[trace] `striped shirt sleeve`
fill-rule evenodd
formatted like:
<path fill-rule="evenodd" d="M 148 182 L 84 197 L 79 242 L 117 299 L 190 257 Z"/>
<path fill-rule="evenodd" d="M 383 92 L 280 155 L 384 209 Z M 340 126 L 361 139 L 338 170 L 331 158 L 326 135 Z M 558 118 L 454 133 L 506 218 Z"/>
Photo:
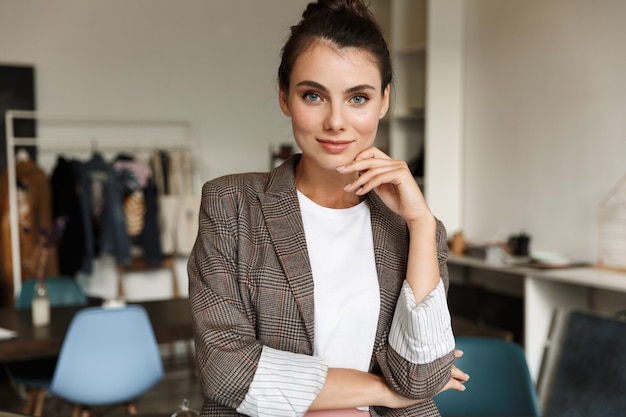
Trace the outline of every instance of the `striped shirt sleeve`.
<path fill-rule="evenodd" d="M 389 344 L 394 350 L 409 362 L 419 364 L 429 363 L 446 355 L 454 349 L 455 341 L 451 326 L 451 319 L 447 304 L 445 290 L 443 282 L 441 278 L 437 286 L 421 303 L 417 304 L 409 284 L 405 280 L 398 300 L 389 336 Z"/>
<path fill-rule="evenodd" d="M 237 409 L 237 412 L 250 416 L 271 417 L 303 416 L 317 396 L 325 383 L 328 367 L 323 358 L 276 350 L 264 345 L 257 369 L 249 390 L 244 399 Z"/>

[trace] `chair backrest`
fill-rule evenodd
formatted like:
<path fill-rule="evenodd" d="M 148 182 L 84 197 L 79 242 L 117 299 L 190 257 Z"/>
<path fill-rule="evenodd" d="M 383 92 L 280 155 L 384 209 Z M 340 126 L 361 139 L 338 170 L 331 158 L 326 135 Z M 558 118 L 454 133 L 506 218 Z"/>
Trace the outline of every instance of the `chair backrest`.
<path fill-rule="evenodd" d="M 47 277 L 45 280 L 48 297 L 50 301 L 50 305 L 54 307 L 58 306 L 87 305 L 88 301 L 86 294 L 80 284 L 73 277 L 59 276 L 57 277 Z M 15 309 L 30 309 L 35 292 L 36 279 L 30 279 L 22 282 L 19 296 L 15 303 Z"/>
<path fill-rule="evenodd" d="M 442 416 L 518 416 L 535 417 L 540 416 L 540 409 L 536 389 L 530 375 L 525 355 L 521 347 L 516 343 L 494 338 L 472 337 L 457 337 L 456 342 L 456 347 L 464 352 L 463 356 L 456 361 L 456 366 L 470 375 L 470 379 L 465 383 L 467 390 L 463 392 L 448 390 L 436 396 L 434 400 Z"/>
<path fill-rule="evenodd" d="M 626 317 L 615 316 L 588 311 L 570 311 L 562 340 L 560 344 L 560 351 L 554 377 L 547 395 L 546 414 L 552 416 L 621 416 L 626 415 L 626 335 Z"/>
<path fill-rule="evenodd" d="M 128 402 L 147 391 L 163 378 L 163 368 L 160 354 L 149 317 L 143 307 L 136 305 L 129 305 L 122 307 L 109 308 L 101 307 L 90 307 L 82 309 L 74 316 L 63 343 L 49 391 L 53 394 L 68 401 L 88 406 L 110 405 Z"/>

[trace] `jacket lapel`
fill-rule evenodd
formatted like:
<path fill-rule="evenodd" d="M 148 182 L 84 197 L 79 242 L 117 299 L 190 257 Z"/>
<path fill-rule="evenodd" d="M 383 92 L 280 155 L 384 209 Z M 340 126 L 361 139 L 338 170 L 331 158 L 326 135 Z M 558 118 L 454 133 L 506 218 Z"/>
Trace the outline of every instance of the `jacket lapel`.
<path fill-rule="evenodd" d="M 303 225 L 296 193 L 294 171 L 300 156 L 295 156 L 270 173 L 268 184 L 265 191 L 259 194 L 259 198 L 263 215 L 277 255 L 285 273 L 288 284 L 295 298 L 311 343 L 311 352 L 313 351 L 314 329 L 314 289 L 312 273 L 308 255 Z"/>

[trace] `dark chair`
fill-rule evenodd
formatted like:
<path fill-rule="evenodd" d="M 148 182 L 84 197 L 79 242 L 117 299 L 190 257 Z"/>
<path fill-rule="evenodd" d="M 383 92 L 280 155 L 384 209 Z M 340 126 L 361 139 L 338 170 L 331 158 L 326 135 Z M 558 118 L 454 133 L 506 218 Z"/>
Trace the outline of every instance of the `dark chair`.
<path fill-rule="evenodd" d="M 626 315 L 610 315 L 588 311 L 570 311 L 568 315 L 563 338 L 560 344 L 560 351 L 554 377 L 547 395 L 546 416 L 621 416 L 626 415 L 626 324 Z"/>
<path fill-rule="evenodd" d="M 449 390 L 437 395 L 434 400 L 442 416 L 497 416 L 502 417 L 513 416 L 536 417 L 541 415 L 536 389 L 530 375 L 524 351 L 518 344 L 500 339 L 468 336 L 456 338 L 456 347 L 464 352 L 463 356 L 456 361 L 456 366 L 470 375 L 470 379 L 465 384 L 467 388 L 465 392 Z"/>

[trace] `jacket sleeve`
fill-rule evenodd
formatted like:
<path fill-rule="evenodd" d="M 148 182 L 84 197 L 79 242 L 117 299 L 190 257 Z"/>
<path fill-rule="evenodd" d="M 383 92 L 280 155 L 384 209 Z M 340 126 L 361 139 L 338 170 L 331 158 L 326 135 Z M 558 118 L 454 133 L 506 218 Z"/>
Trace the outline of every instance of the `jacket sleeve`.
<path fill-rule="evenodd" d="M 439 221 L 436 234 L 437 242 L 437 254 L 440 272 L 440 283 L 421 303 L 416 304 L 409 286 L 405 281 L 397 303 L 386 349 L 382 352 L 377 353 L 378 362 L 387 381 L 398 393 L 410 398 L 433 398 L 449 380 L 452 366 L 454 362 L 454 337 L 451 326 L 451 321 L 446 299 L 448 284 L 448 275 L 446 263 L 448 254 L 445 229 Z"/>
<path fill-rule="evenodd" d="M 189 295 L 193 321 L 198 371 L 204 398 L 252 416 L 275 416 L 277 407 L 288 407 L 288 412 L 281 408 L 282 415 L 303 415 L 319 392 L 325 381 L 327 366 L 320 358 L 273 349 L 263 345 L 257 338 L 256 316 L 248 291 L 240 282 L 239 260 L 241 240 L 250 239 L 239 231 L 241 196 L 236 190 L 225 187 L 217 187 L 210 182 L 204 185 L 199 217 L 199 232 L 188 262 L 189 286 Z"/>

